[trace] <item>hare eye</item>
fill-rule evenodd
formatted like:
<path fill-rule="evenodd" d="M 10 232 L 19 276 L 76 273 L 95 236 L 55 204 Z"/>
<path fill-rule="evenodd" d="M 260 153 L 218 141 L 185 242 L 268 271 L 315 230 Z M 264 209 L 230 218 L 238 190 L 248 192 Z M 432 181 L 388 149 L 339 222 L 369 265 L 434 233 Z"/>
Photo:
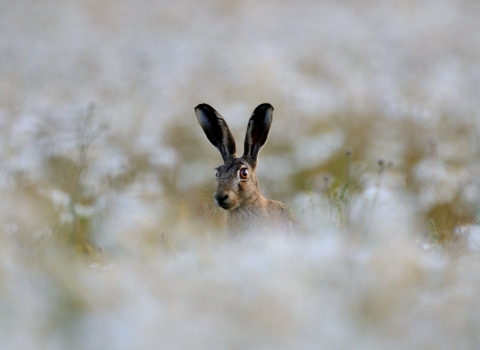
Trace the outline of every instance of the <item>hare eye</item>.
<path fill-rule="evenodd" d="M 248 175 L 248 170 L 246 168 L 242 168 L 239 173 L 241 179 L 247 179 Z"/>
<path fill-rule="evenodd" d="M 215 177 L 218 178 L 218 170 L 216 170 L 215 173 Z"/>

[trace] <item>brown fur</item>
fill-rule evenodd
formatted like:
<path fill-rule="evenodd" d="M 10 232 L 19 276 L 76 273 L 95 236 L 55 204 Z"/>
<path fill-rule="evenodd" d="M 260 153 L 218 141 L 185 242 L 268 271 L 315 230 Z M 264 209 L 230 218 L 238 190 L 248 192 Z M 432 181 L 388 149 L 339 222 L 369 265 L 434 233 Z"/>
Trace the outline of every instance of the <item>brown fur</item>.
<path fill-rule="evenodd" d="M 275 201 L 260 197 L 257 201 L 248 206 L 239 208 L 227 212 L 226 224 L 227 228 L 227 235 L 234 236 L 243 232 L 249 232 L 274 233 L 279 231 L 286 233 L 300 228 L 297 220 L 290 214 L 286 205 L 279 201 Z"/>

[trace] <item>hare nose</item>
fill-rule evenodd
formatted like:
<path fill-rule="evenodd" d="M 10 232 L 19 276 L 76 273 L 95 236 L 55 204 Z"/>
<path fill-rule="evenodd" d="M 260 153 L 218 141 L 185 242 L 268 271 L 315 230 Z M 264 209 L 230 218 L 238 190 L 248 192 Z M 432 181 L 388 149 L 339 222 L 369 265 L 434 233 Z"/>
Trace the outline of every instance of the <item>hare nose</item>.
<path fill-rule="evenodd" d="M 217 203 L 222 203 L 228 199 L 228 194 L 224 192 L 220 193 L 215 193 L 214 195 L 214 199 L 215 199 Z"/>

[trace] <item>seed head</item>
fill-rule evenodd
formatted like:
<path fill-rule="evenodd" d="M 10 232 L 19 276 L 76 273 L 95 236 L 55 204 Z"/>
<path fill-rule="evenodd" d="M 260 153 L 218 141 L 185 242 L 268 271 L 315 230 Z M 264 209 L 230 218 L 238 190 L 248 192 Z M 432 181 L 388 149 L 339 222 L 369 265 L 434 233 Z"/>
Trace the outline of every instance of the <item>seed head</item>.
<path fill-rule="evenodd" d="M 345 155 L 348 159 L 349 158 L 353 155 L 353 148 L 351 147 L 347 147 L 345 150 Z"/>

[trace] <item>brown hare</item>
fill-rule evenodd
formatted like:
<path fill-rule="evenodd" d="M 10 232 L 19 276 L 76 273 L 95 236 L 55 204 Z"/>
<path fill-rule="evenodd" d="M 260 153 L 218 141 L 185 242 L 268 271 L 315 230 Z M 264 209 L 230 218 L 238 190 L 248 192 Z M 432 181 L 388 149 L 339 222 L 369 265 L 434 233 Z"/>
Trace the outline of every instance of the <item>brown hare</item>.
<path fill-rule="evenodd" d="M 227 234 L 234 235 L 243 232 L 265 231 L 270 232 L 281 231 L 285 232 L 299 228 L 298 222 L 290 213 L 283 203 L 267 199 L 260 194 L 256 170 L 258 154 L 261 149 L 266 143 L 272 121 L 273 107 L 268 102 L 258 106 L 254 111 L 248 123 L 244 146 L 244 153 L 242 157 L 238 157 L 236 153 L 236 147 L 234 138 L 226 122 L 220 114 L 208 104 L 200 104 L 194 109 L 199 123 L 211 144 L 219 151 L 225 163 L 216 169 L 217 188 L 213 195 L 216 204 L 227 211 L 226 222 Z"/>

